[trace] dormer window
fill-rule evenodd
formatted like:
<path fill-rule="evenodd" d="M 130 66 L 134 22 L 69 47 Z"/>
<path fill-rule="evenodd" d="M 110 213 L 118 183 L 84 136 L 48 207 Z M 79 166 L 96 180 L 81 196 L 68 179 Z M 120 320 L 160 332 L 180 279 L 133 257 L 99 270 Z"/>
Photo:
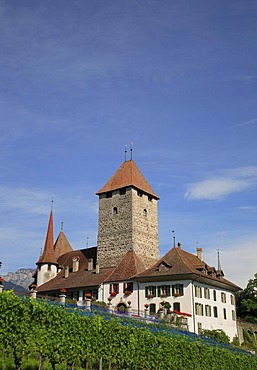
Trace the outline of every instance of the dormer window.
<path fill-rule="evenodd" d="M 140 197 L 144 196 L 143 195 L 143 191 L 138 189 L 137 191 L 137 195 Z"/>
<path fill-rule="evenodd" d="M 110 191 L 106 193 L 106 198 L 112 198 L 112 191 Z"/>
<path fill-rule="evenodd" d="M 148 195 L 148 201 L 152 202 L 152 196 L 150 195 Z"/>

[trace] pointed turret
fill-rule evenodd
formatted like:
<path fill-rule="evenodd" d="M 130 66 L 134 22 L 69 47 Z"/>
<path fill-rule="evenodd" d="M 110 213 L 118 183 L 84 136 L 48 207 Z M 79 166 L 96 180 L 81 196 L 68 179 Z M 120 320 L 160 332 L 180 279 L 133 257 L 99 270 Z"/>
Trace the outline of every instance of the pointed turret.
<path fill-rule="evenodd" d="M 36 264 L 48 263 L 49 264 L 56 264 L 57 266 L 57 260 L 54 249 L 54 243 L 53 224 L 53 214 L 51 209 L 48 225 L 48 226 L 45 243 L 43 252 L 38 261 Z"/>
<path fill-rule="evenodd" d="M 39 261 L 35 264 L 38 266 L 37 271 L 37 275 L 36 279 L 37 283 L 37 286 L 39 286 L 55 277 L 57 273 L 58 264 L 54 249 L 54 244 L 53 221 L 53 213 L 51 208 L 46 237 L 43 252 L 40 256 Z"/>

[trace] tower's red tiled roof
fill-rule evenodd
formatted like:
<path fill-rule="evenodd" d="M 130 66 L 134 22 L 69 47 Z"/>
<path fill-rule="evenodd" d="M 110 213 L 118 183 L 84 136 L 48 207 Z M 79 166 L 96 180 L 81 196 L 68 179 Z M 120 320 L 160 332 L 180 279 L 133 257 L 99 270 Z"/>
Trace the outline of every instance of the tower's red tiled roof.
<path fill-rule="evenodd" d="M 109 180 L 102 189 L 101 189 L 96 193 L 97 195 L 129 186 L 133 186 L 136 188 L 141 190 L 150 195 L 151 195 L 157 199 L 159 198 L 155 193 L 151 187 L 138 168 L 133 160 L 129 160 L 124 162 Z"/>
<path fill-rule="evenodd" d="M 53 223 L 53 216 L 52 211 L 51 209 L 48 226 L 45 243 L 43 252 L 38 261 L 37 264 L 46 263 L 57 264 L 57 259 L 54 250 L 54 242 Z"/>
<path fill-rule="evenodd" d="M 54 245 L 54 249 L 55 253 L 57 259 L 62 255 L 73 250 L 64 232 L 61 230 L 56 241 Z"/>

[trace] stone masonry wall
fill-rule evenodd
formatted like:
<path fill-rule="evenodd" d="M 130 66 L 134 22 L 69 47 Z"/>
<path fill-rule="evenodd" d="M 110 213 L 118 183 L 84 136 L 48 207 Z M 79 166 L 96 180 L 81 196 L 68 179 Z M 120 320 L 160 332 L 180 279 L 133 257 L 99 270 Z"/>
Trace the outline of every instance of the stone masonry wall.
<path fill-rule="evenodd" d="M 136 189 L 132 189 L 132 234 L 134 251 L 144 260 L 146 267 L 150 267 L 155 261 L 159 259 L 159 249 L 158 226 L 158 207 L 157 200 L 153 198 L 149 199 L 147 194 L 143 194 L 142 196 L 138 196 Z"/>
<path fill-rule="evenodd" d="M 99 214 L 97 260 L 100 268 L 114 266 L 116 266 L 129 250 L 134 250 L 138 255 L 142 256 L 147 266 L 155 262 L 159 257 L 158 222 L 157 199 L 148 200 L 148 196 L 144 194 L 141 197 L 137 195 L 137 190 L 131 187 L 128 187 L 125 194 L 120 195 L 119 190 L 112 192 L 112 197 L 107 199 L 106 194 L 101 194 L 99 198 Z"/>

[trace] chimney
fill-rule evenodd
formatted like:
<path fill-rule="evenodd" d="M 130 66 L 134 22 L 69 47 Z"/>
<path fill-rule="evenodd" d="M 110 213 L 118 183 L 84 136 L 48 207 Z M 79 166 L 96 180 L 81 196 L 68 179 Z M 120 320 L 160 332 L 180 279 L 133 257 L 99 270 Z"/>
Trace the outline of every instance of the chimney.
<path fill-rule="evenodd" d="M 90 258 L 88 260 L 88 271 L 94 270 L 93 269 L 93 260 L 94 259 Z"/>
<path fill-rule="evenodd" d="M 64 272 L 64 277 L 67 278 L 69 277 L 69 266 L 66 266 Z"/>
<path fill-rule="evenodd" d="M 99 265 L 100 264 L 96 263 L 96 272 L 95 270 L 96 274 L 99 274 L 99 269 L 100 271 L 99 266 Z"/>
<path fill-rule="evenodd" d="M 79 257 L 74 257 L 72 260 L 72 272 L 77 272 L 79 269 Z"/>
<path fill-rule="evenodd" d="M 197 256 L 202 262 L 202 248 L 198 248 L 200 247 L 196 248 Z"/>

